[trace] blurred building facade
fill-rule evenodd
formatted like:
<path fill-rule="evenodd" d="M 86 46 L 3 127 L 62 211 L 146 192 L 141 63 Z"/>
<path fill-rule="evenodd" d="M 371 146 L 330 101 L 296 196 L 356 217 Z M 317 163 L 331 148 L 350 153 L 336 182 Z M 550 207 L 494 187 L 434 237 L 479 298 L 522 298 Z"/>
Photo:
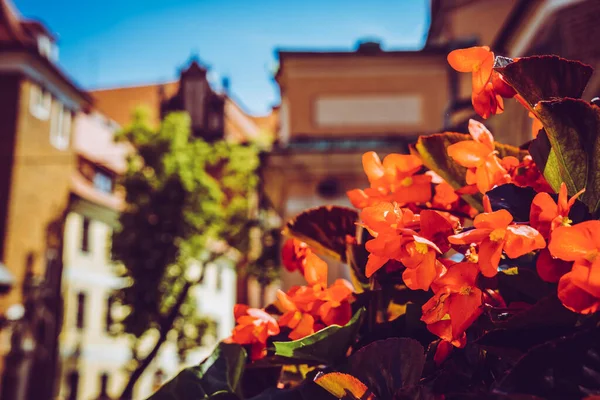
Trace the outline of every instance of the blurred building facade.
<path fill-rule="evenodd" d="M 57 338 L 61 319 L 60 280 L 62 268 L 62 242 L 65 213 L 69 205 L 70 179 L 76 160 L 72 145 L 75 115 L 90 106 L 91 97 L 72 82 L 57 65 L 58 52 L 55 37 L 44 25 L 37 21 L 23 19 L 8 0 L 0 0 L 0 261 L 14 277 L 14 284 L 11 291 L 0 298 L 0 315 L 17 318 L 7 329 L 2 330 L 0 352 L 3 376 L 1 389 L 3 398 L 45 398 L 55 391 L 55 382 L 52 375 L 42 373 L 47 370 L 54 370 L 58 356 Z"/>
<path fill-rule="evenodd" d="M 128 376 L 126 367 L 131 358 L 131 344 L 126 335 L 115 334 L 113 320 L 119 318 L 119 310 L 113 306 L 112 294 L 125 284 L 117 276 L 117 267 L 111 258 L 112 232 L 117 226 L 119 214 L 123 206 L 123 195 L 116 184 L 118 176 L 127 168 L 125 162 L 128 149 L 126 145 L 114 143 L 114 134 L 120 129 L 119 125 L 94 110 L 86 114 L 79 114 L 75 122 L 74 150 L 77 158 L 76 167 L 71 173 L 71 192 L 68 212 L 65 219 L 62 288 L 62 295 L 64 302 L 64 316 L 60 339 L 60 353 L 59 398 L 68 400 L 95 399 L 105 395 L 115 399 L 126 384 Z M 153 377 L 160 371 L 171 376 L 177 371 L 178 363 L 177 355 L 172 343 L 167 343 L 159 356 L 145 372 L 136 388 L 135 398 L 144 398 L 153 392 Z"/>

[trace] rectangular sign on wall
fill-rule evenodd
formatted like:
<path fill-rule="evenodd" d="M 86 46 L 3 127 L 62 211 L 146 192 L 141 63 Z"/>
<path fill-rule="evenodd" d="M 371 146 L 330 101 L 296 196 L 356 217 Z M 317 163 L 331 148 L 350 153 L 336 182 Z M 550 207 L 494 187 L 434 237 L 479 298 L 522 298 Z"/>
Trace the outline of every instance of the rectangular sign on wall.
<path fill-rule="evenodd" d="M 344 96 L 334 97 L 330 96 L 318 98 L 315 103 L 315 121 L 317 125 L 325 127 L 340 126 L 403 126 L 418 125 L 422 123 L 422 100 L 420 96 L 414 95 L 366 95 L 362 96 Z"/>

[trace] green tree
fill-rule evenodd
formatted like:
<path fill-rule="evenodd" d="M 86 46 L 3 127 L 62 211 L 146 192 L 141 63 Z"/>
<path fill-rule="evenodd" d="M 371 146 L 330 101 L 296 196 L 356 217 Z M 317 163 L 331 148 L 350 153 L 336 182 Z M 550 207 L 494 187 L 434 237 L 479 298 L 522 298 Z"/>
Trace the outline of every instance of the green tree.
<path fill-rule="evenodd" d="M 258 178 L 256 172 L 259 165 L 259 152 L 256 146 L 222 142 L 208 143 L 191 135 L 190 120 L 186 113 L 173 113 L 166 116 L 158 129 L 151 128 L 146 122 L 145 112 L 137 111 L 131 124 L 117 138 L 130 144 L 133 150 L 128 158 L 127 169 L 121 181 L 125 193 L 126 207 L 120 217 L 120 228 L 113 237 L 113 254 L 121 269 L 120 273 L 129 284 L 118 293 L 118 301 L 126 312 L 117 325 L 120 331 L 131 334 L 133 354 L 130 377 L 119 399 L 130 399 L 137 381 L 156 356 L 168 337 L 176 337 L 179 345 L 186 343 L 193 346 L 193 340 L 184 340 L 190 323 L 199 325 L 193 331 L 201 334 L 208 324 L 197 317 L 195 303 L 189 288 L 202 282 L 206 265 L 219 259 L 227 258 L 234 248 L 238 254 L 246 254 L 249 246 L 250 213 L 255 206 L 255 191 Z M 148 340 L 148 336 L 156 340 L 148 353 L 139 349 L 142 340 Z"/>

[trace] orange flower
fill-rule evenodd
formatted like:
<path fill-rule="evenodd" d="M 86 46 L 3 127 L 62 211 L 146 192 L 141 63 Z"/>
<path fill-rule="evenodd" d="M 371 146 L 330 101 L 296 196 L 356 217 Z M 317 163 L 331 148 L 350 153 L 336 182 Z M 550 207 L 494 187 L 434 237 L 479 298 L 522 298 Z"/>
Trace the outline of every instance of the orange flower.
<path fill-rule="evenodd" d="M 482 91 L 490 79 L 493 70 L 494 62 L 494 54 L 488 46 L 478 46 L 465 49 L 458 49 L 449 53 L 447 60 L 452 68 L 459 72 L 472 73 L 472 87 L 473 93 L 478 93 Z"/>
<path fill-rule="evenodd" d="M 558 296 L 566 307 L 573 311 L 584 314 L 593 313 L 600 309 L 600 220 L 582 222 L 573 226 L 560 226 L 553 231 L 548 249 L 553 256 L 563 260 L 573 262 L 573 269 L 561 277 L 558 286 Z"/>
<path fill-rule="evenodd" d="M 429 301 L 422 306 L 423 314 L 421 320 L 425 322 L 429 330 L 443 340 L 451 343 L 457 347 L 463 347 L 466 343 L 466 329 L 482 314 L 482 291 L 474 285 L 478 274 L 478 269 L 476 264 L 463 262 L 451 265 L 431 286 L 435 294 Z"/>
<path fill-rule="evenodd" d="M 352 316 L 351 306 L 349 300 L 352 295 L 353 291 L 351 283 L 344 279 L 337 279 L 334 284 L 318 295 L 319 299 L 323 302 L 320 306 L 318 312 L 321 319 L 326 326 L 335 325 L 343 326 L 349 322 Z"/>
<path fill-rule="evenodd" d="M 306 259 L 307 254 L 311 252 L 307 244 L 301 241 L 294 238 L 289 238 L 284 244 L 281 251 L 283 265 L 288 271 L 292 272 L 298 270 L 302 273 L 304 273 L 304 266 Z"/>
<path fill-rule="evenodd" d="M 494 148 L 494 143 L 492 134 L 484 125 L 477 121 L 471 119 L 469 122 L 469 132 L 474 140 L 470 141 L 462 141 L 449 146 L 447 150 L 449 156 L 454 159 L 457 163 L 467 168 L 466 180 L 469 185 L 476 184 L 479 191 L 484 194 L 495 186 L 510 182 L 510 177 L 499 161 Z"/>
<path fill-rule="evenodd" d="M 429 201 L 431 197 L 431 177 L 427 175 L 415 175 L 422 167 L 422 163 L 419 157 L 413 155 L 391 154 L 385 157 L 382 163 L 375 152 L 367 152 L 362 156 L 363 167 L 371 187 L 363 190 L 357 189 L 346 192 L 353 205 L 359 209 L 385 201 L 395 201 L 401 204 L 414 203 L 423 203 Z"/>
<path fill-rule="evenodd" d="M 279 326 L 287 327 L 293 330 L 288 335 L 290 339 L 295 340 L 299 339 L 314 333 L 314 324 L 315 320 L 311 314 L 307 312 L 302 312 L 294 302 L 287 294 L 280 290 L 278 290 L 277 295 L 278 301 L 284 312 L 284 313 L 279 319 Z"/>
<path fill-rule="evenodd" d="M 409 210 L 402 210 L 388 202 L 380 205 L 364 209 L 361 215 L 364 226 L 376 237 L 366 242 L 366 248 L 370 253 L 366 268 L 366 276 L 369 277 L 391 260 L 400 261 L 406 268 L 403 273 L 403 279 L 408 288 L 415 290 L 419 289 L 428 290 L 431 283 L 444 267 L 437 262 L 437 253 L 442 253 L 436 241 L 442 246 L 448 233 L 454 233 L 451 223 L 442 216 L 434 211 L 424 210 L 419 218 L 421 235 L 414 231 L 416 218 Z"/>
<path fill-rule="evenodd" d="M 488 198 L 484 195 L 484 208 L 485 212 L 475 217 L 474 222 L 475 229 L 470 230 L 448 237 L 451 244 L 468 244 L 475 243 L 479 245 L 478 256 L 479 265 L 483 276 L 492 277 L 496 275 L 501 256 L 503 251 L 511 258 L 517 258 L 534 250 L 544 248 L 546 244 L 544 239 L 538 231 L 529 226 L 512 224 L 514 218 L 506 209 L 493 212 Z"/>
<path fill-rule="evenodd" d="M 452 68 L 460 72 L 472 72 L 472 103 L 475 111 L 486 120 L 489 116 L 502 113 L 504 109 L 503 101 L 502 97 L 513 97 L 515 93 L 514 89 L 507 84 L 497 72 L 493 71 L 494 62 L 495 60 L 494 53 L 486 46 L 478 46 L 465 49 L 458 49 L 451 52 L 448 56 L 448 61 Z"/>
<path fill-rule="evenodd" d="M 444 181 L 439 184 L 435 186 L 435 194 L 433 198 L 433 205 L 446 209 L 450 210 L 453 204 L 459 200 L 459 197 L 456 193 L 454 189 L 451 185 Z"/>
<path fill-rule="evenodd" d="M 490 81 L 483 89 L 483 90 L 477 93 L 473 91 L 472 98 L 472 104 L 475 112 L 483 118 L 486 119 L 493 115 L 500 114 L 504 111 L 504 105 L 502 97 L 495 92 L 492 84 Z"/>
<path fill-rule="evenodd" d="M 571 208 L 577 199 L 586 189 L 583 189 L 568 200 L 568 194 L 566 184 L 563 182 L 560 187 L 557 204 L 548 193 L 538 193 L 534 198 L 531 205 L 530 216 L 530 225 L 535 228 L 547 239 L 551 232 L 559 226 L 568 225 L 572 222 L 568 217 Z"/>
<path fill-rule="evenodd" d="M 249 306 L 239 304 L 234 307 L 234 313 L 237 324 L 234 329 L 230 341 L 243 345 L 251 345 L 251 359 L 255 360 L 266 356 L 266 344 L 268 337 L 279 334 L 280 330 L 276 320 L 262 309 L 249 308 Z"/>

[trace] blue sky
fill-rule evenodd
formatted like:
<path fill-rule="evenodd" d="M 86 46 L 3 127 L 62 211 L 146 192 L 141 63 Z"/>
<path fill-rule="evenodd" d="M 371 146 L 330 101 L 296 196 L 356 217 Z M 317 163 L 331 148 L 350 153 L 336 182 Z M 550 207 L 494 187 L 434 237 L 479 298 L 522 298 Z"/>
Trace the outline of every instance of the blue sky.
<path fill-rule="evenodd" d="M 178 76 L 178 69 L 194 54 L 198 54 L 201 60 L 211 68 L 211 77 L 218 83 L 223 75 L 230 78 L 232 93 L 248 111 L 259 114 L 267 112 L 271 106 L 278 103 L 277 89 L 271 77 L 276 64 L 275 49 L 353 49 L 360 38 L 373 37 L 382 41 L 384 49 L 417 49 L 422 47 L 428 25 L 428 0 L 189 0 L 12 0 L 23 16 L 42 20 L 59 36 L 60 62 L 70 76 L 86 89 L 113 87 L 173 80 Z"/>

